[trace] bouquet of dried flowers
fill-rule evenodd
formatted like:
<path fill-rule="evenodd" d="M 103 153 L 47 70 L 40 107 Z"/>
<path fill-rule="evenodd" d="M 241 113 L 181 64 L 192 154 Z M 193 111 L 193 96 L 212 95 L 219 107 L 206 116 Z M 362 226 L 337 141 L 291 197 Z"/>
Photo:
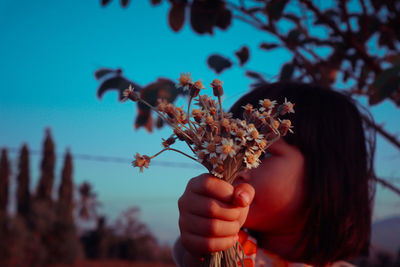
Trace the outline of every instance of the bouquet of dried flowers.
<path fill-rule="evenodd" d="M 294 104 L 286 100 L 280 105 L 275 101 L 269 99 L 259 100 L 259 107 L 254 107 L 250 104 L 243 106 L 244 112 L 243 120 L 232 118 L 232 114 L 223 111 L 221 100 L 223 93 L 222 81 L 215 79 L 210 85 L 213 90 L 213 95 L 217 98 L 217 102 L 209 96 L 198 93 L 205 88 L 201 80 L 193 82 L 190 73 L 181 73 L 177 87 L 182 87 L 190 92 L 187 111 L 159 98 L 157 107 L 151 106 L 136 93 L 131 86 L 124 91 L 124 100 L 130 99 L 135 102 L 140 101 L 154 111 L 167 123 L 173 128 L 173 134 L 162 142 L 164 149 L 152 156 L 136 154 L 135 159 L 132 163 L 134 167 L 139 167 L 141 172 L 149 166 L 151 159 L 166 151 L 171 150 L 182 154 L 204 165 L 211 174 L 232 184 L 238 173 L 247 169 L 256 168 L 260 163 L 260 157 L 270 145 L 288 132 L 292 132 L 291 120 L 281 120 L 277 117 L 288 113 L 294 113 Z M 240 245 L 238 241 L 233 248 L 205 256 L 202 266 L 243 266 Z M 171 147 L 177 139 L 186 142 L 192 152 L 193 156 Z M 197 107 L 191 110 L 191 105 L 194 100 Z"/>

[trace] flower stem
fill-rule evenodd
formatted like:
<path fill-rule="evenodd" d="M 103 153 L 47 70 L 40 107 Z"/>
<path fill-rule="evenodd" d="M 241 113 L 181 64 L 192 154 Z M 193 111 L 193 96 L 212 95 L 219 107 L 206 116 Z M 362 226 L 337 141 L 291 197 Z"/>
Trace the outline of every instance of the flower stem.
<path fill-rule="evenodd" d="M 194 97 L 190 96 L 188 104 L 187 114 L 188 118 L 188 124 L 191 131 L 194 132 L 193 127 L 192 129 L 192 124 L 190 118 L 190 106 L 193 98 Z"/>
<path fill-rule="evenodd" d="M 169 148 L 165 148 L 160 151 L 154 155 L 149 158 L 152 159 L 164 152 L 168 150 L 174 151 L 179 153 L 197 162 L 198 162 L 195 158 L 179 150 L 173 148 L 167 147 Z"/>
<path fill-rule="evenodd" d="M 198 162 L 197 159 L 189 155 L 188 155 L 185 153 L 179 150 L 173 148 L 169 148 L 166 150 L 171 150 L 179 153 L 197 162 Z"/>
<path fill-rule="evenodd" d="M 159 115 L 165 121 L 172 127 L 181 131 L 183 135 L 185 135 L 187 139 L 191 140 L 193 143 L 193 141 L 189 135 L 188 135 L 178 127 L 172 123 L 160 112 L 146 101 L 141 98 L 139 98 L 139 102 L 140 101 L 151 109 Z"/>
<path fill-rule="evenodd" d="M 151 157 L 149 158 L 152 159 L 159 155 L 169 149 L 167 148 L 165 148 L 163 149 Z"/>

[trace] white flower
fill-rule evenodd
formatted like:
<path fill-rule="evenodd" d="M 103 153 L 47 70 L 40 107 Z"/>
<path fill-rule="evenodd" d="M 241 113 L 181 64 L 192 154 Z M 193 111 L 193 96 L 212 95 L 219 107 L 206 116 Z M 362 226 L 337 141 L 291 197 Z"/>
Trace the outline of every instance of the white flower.
<path fill-rule="evenodd" d="M 206 149 L 201 150 L 207 155 L 209 155 L 209 157 L 215 157 L 217 156 L 216 151 L 216 144 L 213 142 L 207 142 L 207 141 L 203 143 L 203 147 Z"/>
<path fill-rule="evenodd" d="M 130 84 L 128 89 L 125 89 L 123 92 L 123 96 L 124 96 L 122 100 L 120 101 L 124 102 L 128 99 L 130 94 L 134 92 L 134 89 L 131 84 Z"/>
<path fill-rule="evenodd" d="M 264 135 L 259 133 L 257 129 L 255 127 L 252 127 L 248 128 L 248 129 L 246 133 L 246 139 L 250 141 L 255 140 L 255 141 L 259 139 L 263 139 L 264 137 Z"/>
<path fill-rule="evenodd" d="M 190 71 L 189 73 L 181 73 L 179 79 L 178 78 L 179 83 L 175 85 L 177 86 L 175 87 L 183 87 L 184 90 L 188 90 L 191 84 L 193 84 Z"/>
<path fill-rule="evenodd" d="M 272 101 L 268 99 L 262 99 L 264 100 L 259 100 L 259 103 L 261 106 L 262 107 L 258 109 L 262 112 L 266 110 L 272 110 L 276 104 L 277 102 L 276 100 Z"/>
<path fill-rule="evenodd" d="M 232 158 L 236 153 L 236 148 L 238 147 L 234 144 L 232 139 L 229 139 L 223 138 L 221 142 L 221 145 L 217 147 L 216 152 L 220 154 L 220 158 L 221 160 L 225 160 L 228 156 Z"/>
<path fill-rule="evenodd" d="M 246 167 L 249 169 L 255 168 L 258 167 L 261 161 L 259 159 L 257 155 L 255 155 L 255 153 L 250 151 L 246 151 L 245 153 L 244 162 L 246 163 Z"/>
<path fill-rule="evenodd" d="M 222 179 L 223 177 L 223 175 L 215 170 L 211 170 L 211 174 L 212 174 L 217 177 Z"/>
<path fill-rule="evenodd" d="M 289 101 L 288 102 L 286 98 L 285 99 L 285 100 L 283 104 L 281 105 L 280 110 L 280 115 L 283 115 L 287 113 L 295 113 L 294 108 L 294 104 Z"/>

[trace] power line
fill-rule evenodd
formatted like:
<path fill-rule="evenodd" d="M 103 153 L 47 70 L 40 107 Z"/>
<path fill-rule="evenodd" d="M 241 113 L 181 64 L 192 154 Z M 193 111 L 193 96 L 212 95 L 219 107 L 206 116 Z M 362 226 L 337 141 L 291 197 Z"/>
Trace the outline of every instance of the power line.
<path fill-rule="evenodd" d="M 100 155 L 82 154 L 78 154 L 72 153 L 74 159 L 91 161 L 100 162 L 109 162 L 125 164 L 130 164 L 133 160 L 131 159 L 119 157 L 107 156 Z M 199 164 L 187 163 L 183 162 L 179 162 L 152 160 L 151 163 L 154 166 L 170 167 L 175 168 L 197 169 L 201 169 L 205 168 Z M 381 177 L 386 181 L 397 184 L 400 183 L 400 177 Z M 12 153 L 19 153 L 20 149 L 12 147 L 3 147 Z M 42 150 L 29 150 L 30 153 L 34 155 L 42 155 Z M 56 157 L 61 157 L 64 155 L 61 153 L 56 153 Z"/>
<path fill-rule="evenodd" d="M 102 162 L 109 162 L 125 164 L 130 164 L 132 161 L 132 159 L 128 159 L 126 158 L 109 156 L 97 155 L 83 154 L 79 154 L 71 153 L 74 159 L 91 161 Z M 157 166 L 170 167 L 176 168 L 199 169 L 204 168 L 199 164 L 195 164 L 182 162 L 162 161 L 156 160 L 152 160 L 151 163 L 153 166 Z M 20 149 L 12 147 L 4 147 L 8 151 L 12 153 L 19 153 Z M 29 153 L 35 155 L 42 155 L 42 150 L 29 150 Z M 55 153 L 58 158 L 64 156 L 60 153 Z"/>

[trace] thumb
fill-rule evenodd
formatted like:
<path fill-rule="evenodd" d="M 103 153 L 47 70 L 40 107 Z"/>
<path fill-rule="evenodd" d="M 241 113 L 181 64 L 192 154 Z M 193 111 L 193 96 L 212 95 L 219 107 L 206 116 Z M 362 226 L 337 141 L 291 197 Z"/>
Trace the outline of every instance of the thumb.
<path fill-rule="evenodd" d="M 241 183 L 236 186 L 235 185 L 234 192 L 233 203 L 237 205 L 242 207 L 246 207 L 250 205 L 253 200 L 255 193 L 255 189 L 250 184 L 246 183 Z"/>

